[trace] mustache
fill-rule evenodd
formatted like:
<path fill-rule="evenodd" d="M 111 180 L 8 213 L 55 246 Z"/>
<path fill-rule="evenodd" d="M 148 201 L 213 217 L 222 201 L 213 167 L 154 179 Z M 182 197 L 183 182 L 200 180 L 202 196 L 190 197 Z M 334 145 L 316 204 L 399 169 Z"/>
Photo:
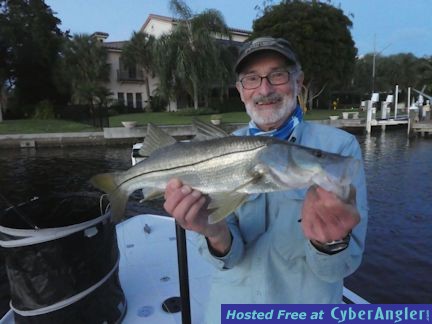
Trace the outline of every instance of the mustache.
<path fill-rule="evenodd" d="M 260 95 L 253 98 L 254 102 L 257 103 L 259 102 L 265 104 L 277 101 L 281 101 L 283 99 L 282 95 L 276 93 L 265 96 Z"/>

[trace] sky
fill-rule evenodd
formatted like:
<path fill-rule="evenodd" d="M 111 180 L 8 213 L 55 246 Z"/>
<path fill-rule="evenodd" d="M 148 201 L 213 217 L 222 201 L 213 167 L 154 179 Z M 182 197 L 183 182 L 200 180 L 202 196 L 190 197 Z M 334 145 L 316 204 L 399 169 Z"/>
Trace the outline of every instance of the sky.
<path fill-rule="evenodd" d="M 332 0 L 332 4 L 342 9 L 354 23 L 351 31 L 359 56 L 375 52 L 381 55 L 390 55 L 400 53 L 412 53 L 418 57 L 432 56 L 432 43 L 430 34 L 432 33 L 432 0 Z M 62 23 L 60 27 L 63 31 L 68 30 L 72 33 L 86 33 L 90 34 L 96 31 L 106 32 L 110 35 L 107 41 L 129 40 L 133 32 L 139 30 L 147 18 L 149 14 L 155 14 L 173 17 L 169 7 L 169 0 L 45 0 L 46 4 L 50 6 Z M 226 22 L 229 27 L 251 31 L 253 22 L 257 17 L 258 12 L 253 7 L 262 4 L 262 0 L 184 0 L 194 13 L 199 13 L 208 8 L 218 9 L 224 17 Z"/>

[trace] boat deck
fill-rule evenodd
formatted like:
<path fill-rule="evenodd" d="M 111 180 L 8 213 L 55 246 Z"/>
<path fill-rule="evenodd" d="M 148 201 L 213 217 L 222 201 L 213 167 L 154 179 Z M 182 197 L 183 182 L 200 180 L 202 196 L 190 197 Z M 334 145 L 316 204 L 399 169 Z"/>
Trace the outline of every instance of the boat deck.
<path fill-rule="evenodd" d="M 137 215 L 117 225 L 117 239 L 121 255 L 119 277 L 127 302 L 127 312 L 122 322 L 126 324 L 136 324 L 146 322 L 164 324 L 182 324 L 182 318 L 181 313 L 167 313 L 161 307 L 169 297 L 180 297 L 175 224 L 173 218 L 154 215 Z M 214 268 L 199 255 L 195 243 L 195 234 L 188 231 L 186 235 L 189 270 L 189 278 L 190 300 L 192 323 L 203 323 L 204 305 L 207 298 L 209 283 Z M 344 287 L 344 303 L 350 303 L 363 304 L 368 302 Z M 13 312 L 10 311 L 0 320 L 0 324 L 14 324 Z"/>

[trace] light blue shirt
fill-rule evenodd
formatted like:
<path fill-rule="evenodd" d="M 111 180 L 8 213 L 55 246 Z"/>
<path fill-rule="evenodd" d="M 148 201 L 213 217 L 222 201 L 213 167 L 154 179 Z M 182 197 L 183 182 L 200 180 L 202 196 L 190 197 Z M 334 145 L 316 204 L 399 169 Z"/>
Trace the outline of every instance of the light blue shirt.
<path fill-rule="evenodd" d="M 231 250 L 223 258 L 212 255 L 203 236 L 199 236 L 199 252 L 218 268 L 211 281 L 210 292 L 206 312 L 206 323 L 220 323 L 220 304 L 239 303 L 253 304 L 258 303 L 276 303 L 287 304 L 310 303 L 342 303 L 343 278 L 353 273 L 360 265 L 364 248 L 368 214 L 366 185 L 363 165 L 363 161 L 353 183 L 357 190 L 357 207 L 361 216 L 361 221 L 353 230 L 349 247 L 340 253 L 329 255 L 317 251 L 304 235 L 299 220 L 307 188 L 264 194 L 252 195 L 247 202 L 226 219 L 233 237 Z M 356 158 L 362 161 L 361 150 L 355 137 L 347 132 L 332 127 L 309 122 L 301 122 L 295 129 L 289 140 L 301 145 Z M 234 133 L 236 135 L 248 135 L 248 129 L 244 128 Z"/>

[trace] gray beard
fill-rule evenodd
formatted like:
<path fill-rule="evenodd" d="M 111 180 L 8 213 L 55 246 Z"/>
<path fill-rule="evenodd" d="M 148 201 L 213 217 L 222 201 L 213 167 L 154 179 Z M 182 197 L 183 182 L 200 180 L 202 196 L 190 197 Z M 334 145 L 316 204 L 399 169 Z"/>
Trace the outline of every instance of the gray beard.
<path fill-rule="evenodd" d="M 261 114 L 259 107 L 257 108 L 254 103 L 256 101 L 255 98 L 252 102 L 245 105 L 247 113 L 250 117 L 257 125 L 272 124 L 276 123 L 286 118 L 291 115 L 294 110 L 296 106 L 296 98 L 295 93 L 291 95 L 284 95 L 282 102 L 280 107 L 276 109 L 273 109 L 271 114 Z"/>

